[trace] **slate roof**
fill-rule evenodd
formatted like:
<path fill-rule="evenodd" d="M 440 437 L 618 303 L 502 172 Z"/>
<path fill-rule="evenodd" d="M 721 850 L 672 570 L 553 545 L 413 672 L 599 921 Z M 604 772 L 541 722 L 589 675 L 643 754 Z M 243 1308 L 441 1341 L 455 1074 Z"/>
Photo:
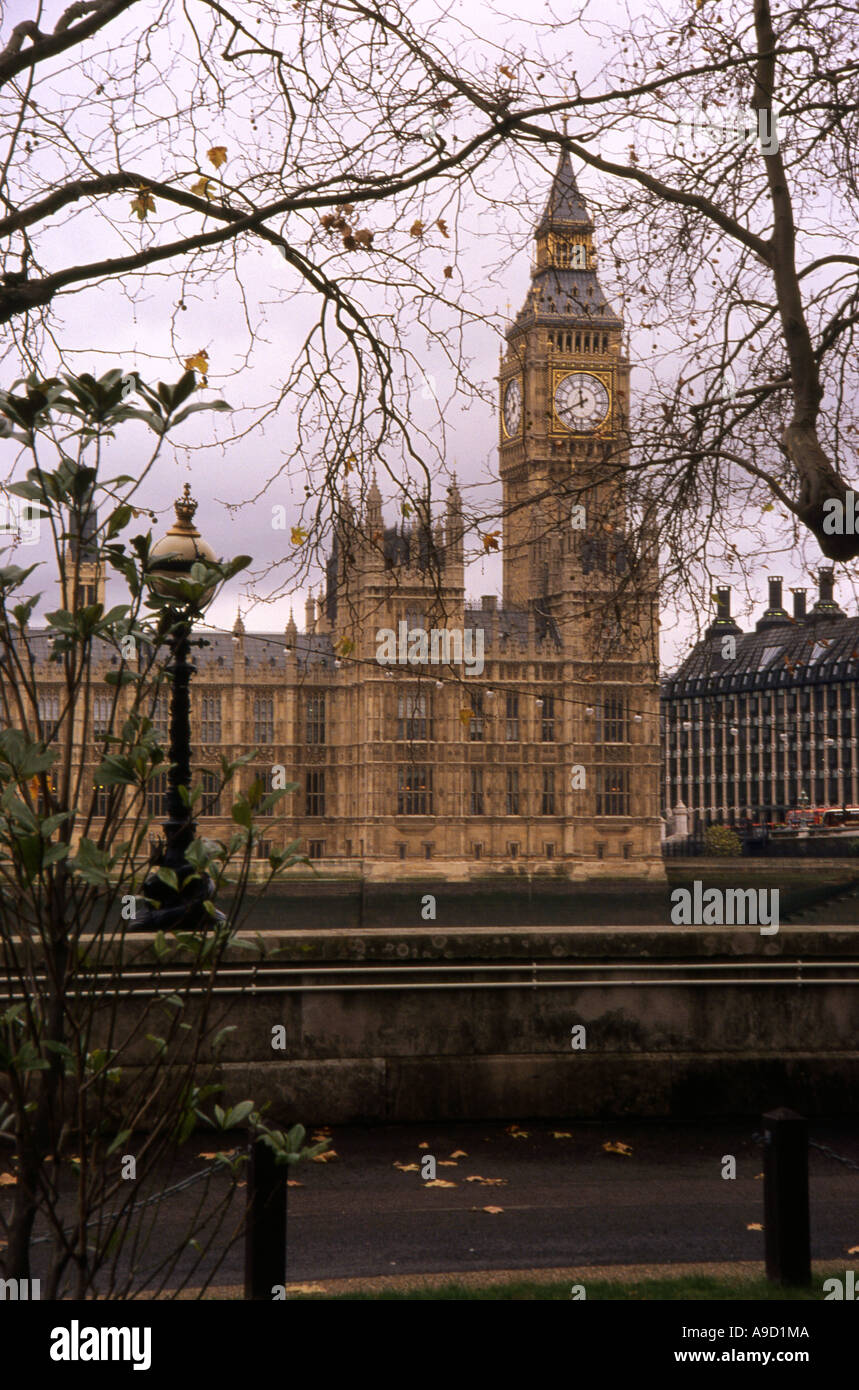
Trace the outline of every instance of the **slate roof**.
<path fill-rule="evenodd" d="M 546 266 L 532 272 L 532 281 L 526 301 L 506 335 L 535 322 L 537 317 L 560 322 L 574 318 L 587 325 L 610 328 L 622 327 L 622 321 L 609 304 L 594 270 Z M 536 230 L 537 236 L 551 229 L 593 231 L 593 225 L 584 200 L 577 187 L 568 152 L 564 151 L 561 155 L 545 209 Z"/>
<path fill-rule="evenodd" d="M 663 699 L 706 691 L 710 693 L 755 687 L 828 682 L 859 678 L 859 617 L 813 614 L 803 621 L 791 621 L 789 625 L 736 635 L 736 659 L 722 660 L 722 634 L 717 632 L 698 643 L 677 671 L 662 681 Z"/>

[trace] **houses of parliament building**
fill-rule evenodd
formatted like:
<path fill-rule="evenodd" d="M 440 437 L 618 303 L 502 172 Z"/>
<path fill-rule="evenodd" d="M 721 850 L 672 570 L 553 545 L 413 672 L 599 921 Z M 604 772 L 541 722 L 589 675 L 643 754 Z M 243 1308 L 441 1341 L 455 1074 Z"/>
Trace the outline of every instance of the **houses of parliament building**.
<path fill-rule="evenodd" d="M 503 498 L 503 596 L 467 603 L 464 585 L 465 520 L 456 481 L 448 488 L 443 516 L 418 515 L 412 525 L 387 526 L 375 478 L 356 513 L 345 499 L 336 526 L 322 598 L 307 600 L 303 632 L 292 619 L 280 633 L 211 633 L 192 657 L 192 763 L 205 788 L 198 833 L 221 838 L 229 832 L 233 788 L 218 788 L 219 757 L 257 752 L 243 775 L 271 785 L 277 767 L 296 785 L 265 820 L 262 854 L 296 840 L 320 870 L 347 871 L 378 879 L 538 872 L 565 877 L 661 876 L 659 702 L 656 563 L 627 546 L 622 478 L 628 425 L 630 364 L 624 353 L 621 320 L 606 300 L 597 278 L 593 223 L 563 153 L 537 231 L 527 300 L 507 331 L 499 368 L 499 453 Z M 111 657 L 95 675 L 92 727 L 96 735 L 114 695 L 102 681 Z M 164 812 L 166 778 L 149 796 L 152 815 Z M 45 722 L 55 700 L 44 663 Z M 155 714 L 166 738 L 165 696 Z"/>

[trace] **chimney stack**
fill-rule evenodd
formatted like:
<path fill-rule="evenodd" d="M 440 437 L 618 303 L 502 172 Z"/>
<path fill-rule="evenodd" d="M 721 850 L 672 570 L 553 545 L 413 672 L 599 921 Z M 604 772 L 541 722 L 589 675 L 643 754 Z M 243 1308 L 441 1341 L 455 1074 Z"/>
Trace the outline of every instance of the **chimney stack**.
<path fill-rule="evenodd" d="M 843 611 L 834 599 L 834 568 L 829 566 L 818 569 L 818 597 L 808 617 L 828 619 L 845 617 Z"/>
<path fill-rule="evenodd" d="M 803 622 L 806 617 L 806 589 L 803 587 L 791 588 L 793 596 L 793 617 L 796 622 Z"/>
<path fill-rule="evenodd" d="M 729 634 L 738 634 L 743 631 L 731 616 L 731 591 L 730 586 L 719 586 L 715 592 L 716 613 L 714 620 L 707 630 L 707 636 L 711 637 Z"/>
<path fill-rule="evenodd" d="M 770 576 L 769 581 L 769 601 L 767 609 L 756 625 L 756 631 L 760 632 L 782 626 L 791 625 L 791 619 L 783 607 L 782 602 L 782 576 Z"/>

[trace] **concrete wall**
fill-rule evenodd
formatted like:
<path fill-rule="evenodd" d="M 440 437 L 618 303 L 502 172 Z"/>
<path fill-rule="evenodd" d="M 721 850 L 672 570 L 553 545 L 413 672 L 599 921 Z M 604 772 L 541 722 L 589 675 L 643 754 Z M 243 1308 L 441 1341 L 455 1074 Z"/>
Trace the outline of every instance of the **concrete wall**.
<path fill-rule="evenodd" d="M 819 930 L 783 927 L 774 938 L 734 928 L 650 929 L 617 926 L 608 933 L 580 928 L 371 929 L 364 932 L 304 931 L 272 934 L 265 941 L 278 955 L 260 967 L 253 990 L 224 997 L 225 1021 L 235 1025 L 218 1069 L 228 1100 L 270 1100 L 275 1118 L 311 1124 L 477 1118 L 754 1115 L 781 1103 L 815 1115 L 855 1113 L 859 1093 L 859 927 Z M 571 1050 L 572 1026 L 586 1026 L 586 1050 Z M 285 1028 L 285 1050 L 272 1050 L 272 1029 Z M 372 965 L 396 968 L 393 976 L 365 973 Z M 502 980 L 515 982 L 512 988 L 485 988 Z M 355 989 L 372 982 L 394 988 Z M 440 967 L 465 966 L 460 975 Z M 466 988 L 444 988 L 454 980 Z"/>

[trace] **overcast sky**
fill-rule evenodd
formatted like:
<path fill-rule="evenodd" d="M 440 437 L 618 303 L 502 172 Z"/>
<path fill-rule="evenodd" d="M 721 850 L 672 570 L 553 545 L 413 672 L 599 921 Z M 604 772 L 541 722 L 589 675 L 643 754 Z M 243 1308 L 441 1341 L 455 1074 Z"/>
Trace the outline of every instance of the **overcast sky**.
<path fill-rule="evenodd" d="M 133 302 L 121 284 L 112 281 L 57 301 L 58 333 L 70 366 L 99 373 L 114 365 L 139 369 L 146 379 L 179 377 L 182 357 L 204 347 L 210 355 L 209 387 L 236 408 L 236 416 L 200 414 L 182 426 L 149 477 L 141 501 L 160 513 L 159 534 L 168 524 L 171 502 L 188 480 L 199 503 L 197 525 L 219 555 L 251 552 L 256 569 L 289 555 L 288 532 L 272 530 L 272 507 L 281 504 L 297 520 L 302 490 L 300 478 L 281 479 L 250 503 L 280 466 L 294 439 L 293 413 L 288 399 L 244 440 L 225 447 L 222 442 L 275 395 L 317 309 L 307 295 L 295 296 L 296 276 L 273 247 L 242 250 L 241 275 L 257 329 L 252 351 L 243 306 L 233 282 L 182 288 L 176 266 L 151 279 Z M 493 393 L 501 331 L 509 311 L 515 315 L 529 286 L 531 232 L 547 195 L 557 156 L 545 149 L 532 158 L 500 159 L 486 169 L 486 187 L 463 191 L 456 218 L 456 266 L 464 300 L 493 321 L 470 326 L 463 346 L 471 381 Z M 441 438 L 432 393 L 441 401 L 445 434 L 443 450 L 448 470 L 455 468 L 469 505 L 489 507 L 500 502 L 495 405 L 456 394 L 454 377 L 440 354 L 429 353 L 417 333 L 411 346 L 425 364 L 426 380 L 411 404 L 419 421 Z M 496 63 L 498 50 L 487 52 L 483 33 L 512 52 L 541 45 L 549 56 L 562 56 L 539 23 L 549 6 L 530 6 L 526 17 L 507 16 L 501 5 L 457 0 L 439 20 L 435 5 L 410 6 L 410 14 L 433 16 L 435 37 L 449 29 L 452 40 L 465 41 L 474 55 Z M 210 609 L 209 622 L 230 629 L 240 605 L 248 629 L 277 630 L 285 625 L 291 607 L 302 628 L 307 583 L 300 578 L 285 596 L 265 602 L 275 580 L 259 582 L 249 594 L 246 581 L 235 581 Z M 630 13 L 629 25 L 647 23 L 648 5 L 602 3 L 592 8 L 593 25 L 575 45 L 574 66 L 581 86 L 598 79 L 605 57 L 598 21 Z M 56 266 L 92 257 L 92 218 L 67 218 L 55 229 Z M 142 426 L 125 427 L 109 455 L 109 472 L 134 472 L 142 467 L 149 441 Z M 489 555 L 468 565 L 467 589 L 470 596 L 501 592 L 501 556 Z M 623 296 L 635 304 L 636 266 L 625 266 L 617 273 L 603 262 L 599 277 L 617 309 Z M 688 644 L 688 625 L 665 613 L 662 665 L 672 666 Z M 652 332 L 633 333 L 629 349 L 633 362 L 648 363 Z M 195 130 L 196 145 L 230 143 L 230 132 L 212 125 Z M 605 192 L 593 170 L 576 170 L 583 193 L 597 202 Z M 766 566 L 752 574 L 756 618 L 766 605 Z M 777 562 L 787 584 L 809 581 L 799 563 Z M 20 0 L 8 10 L 4 29 L 33 11 Z M 633 395 L 648 388 L 644 365 L 633 372 Z M 65 5 L 53 0 L 44 6 L 49 28 Z M 179 297 L 186 303 L 173 338 L 169 326 Z M 629 144 L 628 132 L 619 129 L 613 138 L 616 150 Z M 130 219 L 129 243 L 146 234 Z M 65 90 L 62 64 L 57 64 L 56 90 Z M 3 444 L 6 477 L 13 447 Z M 121 587 L 114 583 L 109 597 L 121 602 Z M 376 308 L 385 306 L 384 292 L 378 291 Z M 397 519 L 389 502 L 385 520 Z M 737 617 L 749 626 L 738 601 Z M 138 7 L 126 17 L 130 26 Z"/>

